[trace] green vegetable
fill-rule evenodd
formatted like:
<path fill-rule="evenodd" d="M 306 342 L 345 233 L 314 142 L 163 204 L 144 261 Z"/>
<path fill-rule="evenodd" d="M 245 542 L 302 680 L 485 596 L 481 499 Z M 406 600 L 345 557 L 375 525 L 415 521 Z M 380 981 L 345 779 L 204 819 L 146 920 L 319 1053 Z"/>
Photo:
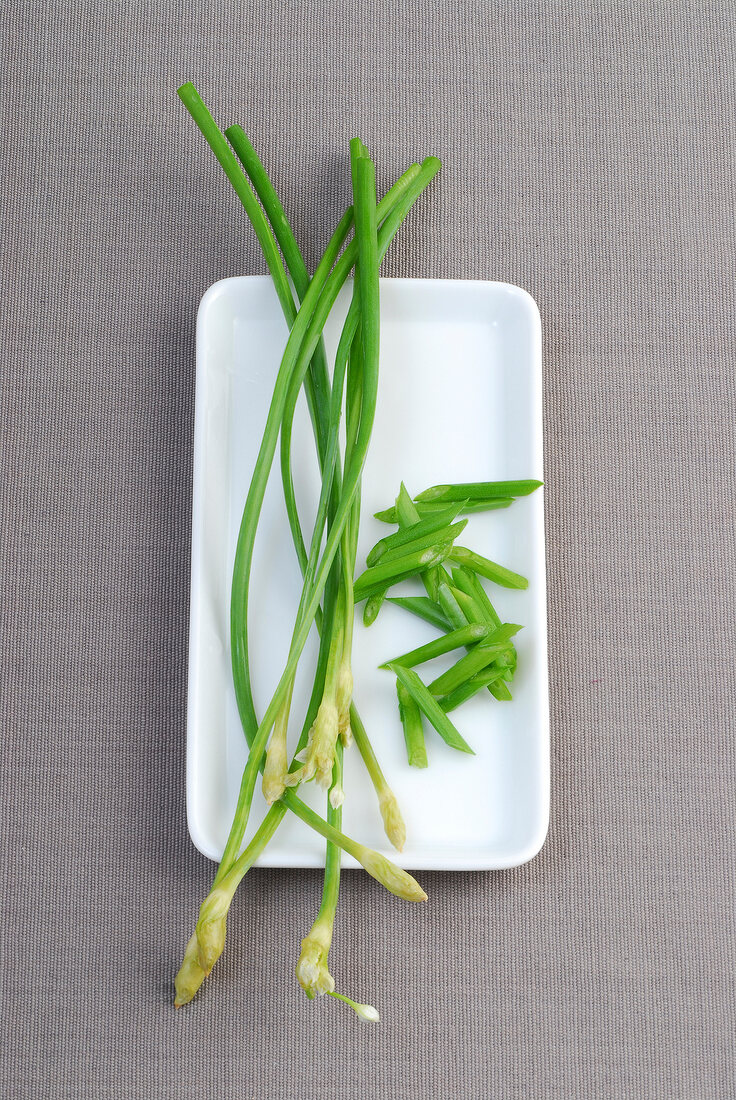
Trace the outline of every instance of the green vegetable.
<path fill-rule="evenodd" d="M 509 497 L 482 501 L 467 501 L 461 506 L 456 514 L 470 515 L 476 513 L 506 508 L 512 504 L 514 498 Z M 419 518 L 431 518 L 447 506 L 445 502 L 422 502 L 414 500 L 414 504 Z M 398 523 L 398 513 L 395 505 L 387 509 L 374 513 L 374 518 L 384 523 Z"/>
<path fill-rule="evenodd" d="M 377 564 L 382 555 L 388 552 L 407 545 L 427 535 L 435 534 L 448 528 L 454 521 L 460 509 L 456 505 L 449 508 L 444 507 L 434 515 L 418 521 L 414 524 L 402 526 L 397 532 L 383 538 L 371 549 L 366 558 L 366 565 L 371 566 Z"/>
<path fill-rule="evenodd" d="M 402 655 L 395 658 L 379 667 L 387 668 L 394 664 L 399 664 L 407 668 L 426 662 L 453 650 L 473 644 L 487 638 L 490 633 L 490 628 L 482 624 L 471 624 L 448 633 Z"/>
<path fill-rule="evenodd" d="M 387 589 L 368 598 L 364 606 L 363 615 L 363 624 L 367 627 L 371 625 L 375 620 L 386 597 Z"/>
<path fill-rule="evenodd" d="M 427 622 L 444 630 L 450 629 L 450 623 L 439 605 L 427 597 L 387 597 L 389 602 L 405 609 Z"/>
<path fill-rule="evenodd" d="M 290 331 L 276 381 L 236 546 L 231 609 L 231 644 L 236 700 L 250 749 L 231 830 L 212 889 L 203 902 L 194 936 L 189 941 L 177 980 L 177 1005 L 190 1000 L 223 949 L 227 911 L 238 884 L 278 827 L 286 807 L 328 840 L 323 902 L 304 944 L 298 975 L 307 994 L 334 991 L 327 964 L 339 884 L 339 848 L 349 851 L 389 890 L 415 901 L 426 897 L 411 877 L 380 856 L 342 834 L 340 824 L 342 739 L 352 732 L 377 792 L 386 832 L 398 848 L 403 844 L 403 820 L 351 700 L 352 674 L 350 667 L 354 599 L 353 576 L 359 511 L 360 479 L 371 432 L 377 392 L 379 324 L 378 265 L 409 208 L 440 167 L 434 157 L 410 168 L 379 204 L 375 201 L 375 167 L 357 138 L 350 145 L 355 210 L 346 211 L 311 281 L 277 194 L 245 134 L 236 126 L 226 132 L 263 204 L 262 211 L 249 182 L 195 89 L 185 84 L 179 93 L 232 183 L 261 242 Z M 250 685 L 247 613 L 253 541 L 278 436 L 286 507 L 304 581 L 287 661 L 275 692 L 258 722 Z M 291 427 L 298 394 L 304 384 L 322 472 L 322 486 L 308 553 L 294 498 L 290 464 Z M 257 772 L 265 767 L 272 792 L 278 790 L 280 774 L 291 784 L 310 770 L 331 788 L 327 822 L 307 807 L 287 786 L 241 854 Z M 285 748 L 294 674 L 313 621 L 322 633 L 311 699 L 296 755 L 307 758 L 304 770 L 293 763 L 285 773 Z M 341 287 L 355 265 L 354 293 L 338 347 L 332 384 L 327 373 L 321 330 Z M 347 372 L 345 466 L 340 469 L 338 431 Z M 338 996 L 373 1020 L 376 1011 Z M 344 244 L 353 223 L 356 239 Z M 300 305 L 297 311 L 286 268 Z M 284 251 L 285 270 L 273 236 Z M 434 553 L 445 555 L 450 545 L 441 545 Z"/>
<path fill-rule="evenodd" d="M 473 750 L 462 737 L 430 692 L 413 669 L 405 668 L 400 665 L 391 664 L 390 668 L 399 681 L 440 736 L 449 746 L 465 753 L 474 754 Z"/>
<path fill-rule="evenodd" d="M 439 705 L 447 713 L 456 708 L 485 688 L 490 688 L 494 684 L 502 679 L 503 671 L 493 664 L 458 686 L 454 691 L 438 699 Z"/>
<path fill-rule="evenodd" d="M 525 589 L 529 586 L 527 579 L 496 563 L 463 547 L 453 547 L 448 556 L 453 561 L 464 566 L 506 588 Z"/>
<path fill-rule="evenodd" d="M 425 490 L 416 497 L 416 502 L 438 502 L 487 500 L 528 495 L 541 486 L 543 482 L 532 480 L 506 481 L 463 483 L 434 486 Z"/>
<path fill-rule="evenodd" d="M 471 651 L 461 658 L 448 670 L 429 684 L 428 689 L 433 696 L 443 696 L 449 693 L 493 662 L 495 658 L 501 654 L 505 648 L 503 643 L 492 644 L 484 643 L 475 646 Z"/>
<path fill-rule="evenodd" d="M 366 570 L 357 579 L 354 584 L 355 600 L 359 601 L 377 592 L 385 591 L 386 587 L 423 571 L 446 558 L 449 548 L 446 544 L 412 552 L 404 556 L 395 558 L 387 562 L 383 558 L 378 564 Z"/>
<path fill-rule="evenodd" d="M 438 589 L 438 600 L 443 613 L 446 617 L 454 629 L 460 629 L 465 626 L 467 621 L 461 608 L 451 590 L 451 586 L 444 580 L 441 580 Z"/>
<path fill-rule="evenodd" d="M 482 584 L 474 572 L 463 566 L 453 568 L 453 578 L 455 585 L 473 599 L 480 610 L 480 621 L 486 621 L 497 627 L 501 621 Z"/>
<path fill-rule="evenodd" d="M 419 768 L 427 768 L 427 758 L 421 712 L 413 697 L 401 681 L 397 679 L 397 694 L 400 719 L 402 723 L 407 752 L 408 763 L 412 766 Z"/>

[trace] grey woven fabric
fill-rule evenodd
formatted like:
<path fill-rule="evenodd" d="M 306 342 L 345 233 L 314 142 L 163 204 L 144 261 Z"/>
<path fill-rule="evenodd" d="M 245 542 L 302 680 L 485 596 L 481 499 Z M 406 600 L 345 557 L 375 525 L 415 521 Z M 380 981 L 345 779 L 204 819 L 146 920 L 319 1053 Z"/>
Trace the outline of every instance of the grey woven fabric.
<path fill-rule="evenodd" d="M 734 177 L 736 7 L 733 3 L 425 0 L 366 2 L 220 0 L 34 3 L 4 5 L 3 125 L 6 268 L 3 319 L 0 521 L 2 920 L 0 1091 L 7 1098 L 230 1098 L 260 1100 L 662 1097 L 668 1100 L 736 1097 L 734 755 L 734 436 L 736 431 Z M 334 1002 L 308 1004 L 292 978 L 296 944 L 318 902 L 318 873 L 252 872 L 230 918 L 228 950 L 194 1007 L 173 1012 L 172 976 L 212 870 L 187 839 L 183 795 L 195 309 L 215 278 L 264 271 L 252 233 L 174 92 L 182 80 L 194 79 L 222 122 L 242 121 L 273 171 L 312 262 L 346 200 L 346 141 L 357 130 L 376 153 L 384 184 L 413 156 L 437 153 L 445 171 L 384 265 L 388 275 L 509 279 L 535 295 L 543 316 L 553 764 L 553 824 L 541 856 L 506 874 L 423 874 L 430 904 L 402 906 L 361 875 L 346 879 L 333 958 L 340 986 L 380 1006 L 385 1023 L 371 1029 Z"/>

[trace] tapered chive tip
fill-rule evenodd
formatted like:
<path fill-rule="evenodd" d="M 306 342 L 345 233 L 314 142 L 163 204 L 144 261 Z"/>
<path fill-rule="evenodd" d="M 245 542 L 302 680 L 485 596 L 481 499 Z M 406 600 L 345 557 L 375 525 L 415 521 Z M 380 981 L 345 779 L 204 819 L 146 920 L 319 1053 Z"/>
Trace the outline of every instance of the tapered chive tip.
<path fill-rule="evenodd" d="M 406 826 L 396 797 L 389 788 L 385 788 L 379 799 L 379 807 L 386 835 L 395 849 L 400 852 L 403 848 L 406 841 Z"/>
<path fill-rule="evenodd" d="M 189 1003 L 193 999 L 206 976 L 205 972 L 200 964 L 198 956 L 199 946 L 196 932 L 190 939 L 187 945 L 183 961 L 175 979 L 175 987 L 176 993 L 174 1003 L 177 1008 Z"/>

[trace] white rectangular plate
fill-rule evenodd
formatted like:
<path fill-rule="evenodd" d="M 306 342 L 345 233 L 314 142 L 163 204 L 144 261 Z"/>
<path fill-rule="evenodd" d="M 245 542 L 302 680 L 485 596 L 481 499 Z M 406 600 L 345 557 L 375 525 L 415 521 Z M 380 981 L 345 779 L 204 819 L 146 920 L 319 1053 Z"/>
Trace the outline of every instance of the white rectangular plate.
<path fill-rule="evenodd" d="M 355 747 L 345 753 L 344 831 L 411 868 L 472 869 L 512 867 L 533 858 L 544 842 L 549 812 L 549 751 L 543 503 L 541 490 L 503 510 L 471 516 L 462 543 L 530 578 L 524 593 L 493 587 L 490 594 L 503 620 L 525 625 L 517 638 L 518 664 L 511 702 L 499 703 L 484 691 L 452 715 L 476 756 L 451 750 L 427 727 L 428 769 L 408 767 L 392 675 L 377 665 L 437 635 L 431 626 L 387 603 L 370 630 L 356 622 L 354 649 L 355 699 L 387 777 L 399 800 L 407 825 L 407 846 L 398 858 L 384 837 L 373 791 Z M 359 572 L 371 545 L 393 529 L 373 519 L 373 512 L 391 505 L 403 478 L 412 495 L 435 483 L 542 477 L 541 335 L 537 306 L 524 290 L 500 283 L 385 279 L 381 281 L 381 377 L 375 426 L 363 482 Z M 229 593 L 235 544 L 243 506 L 287 332 L 269 277 L 244 277 L 217 282 L 205 295 L 198 315 L 186 809 L 191 837 L 203 855 L 220 858 L 232 817 L 247 752 L 233 693 L 229 645 Z M 284 667 L 301 579 L 285 516 L 277 456 L 265 499 L 253 563 L 250 616 L 252 674 L 257 711 L 261 715 Z M 259 863 L 264 866 L 320 866 L 324 860 L 324 841 L 288 814 Z M 302 396 L 294 437 L 294 476 L 304 524 L 313 517 L 319 481 L 311 427 Z M 306 651 L 292 706 L 294 742 L 301 727 L 317 645 L 314 635 Z M 325 332 L 328 355 L 332 355 L 351 293 L 348 286 L 338 300 Z M 323 812 L 325 796 L 313 783 L 300 788 L 300 795 Z M 257 790 L 248 836 L 261 820 L 266 806 Z M 422 593 L 417 581 L 396 591 Z"/>

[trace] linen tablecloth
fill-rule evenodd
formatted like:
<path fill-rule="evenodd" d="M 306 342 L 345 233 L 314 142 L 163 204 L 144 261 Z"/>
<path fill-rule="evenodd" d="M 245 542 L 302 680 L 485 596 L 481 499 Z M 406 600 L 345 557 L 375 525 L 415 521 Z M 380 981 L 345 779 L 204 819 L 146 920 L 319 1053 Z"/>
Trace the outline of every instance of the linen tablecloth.
<path fill-rule="evenodd" d="M 0 513 L 3 936 L 0 1089 L 7 1098 L 238 1098 L 260 1100 L 666 1097 L 735 1097 L 734 752 L 734 437 L 736 433 L 734 167 L 736 7 L 732 2 L 587 2 L 228 0 L 17 3 L 5 5 L 2 98 L 6 272 L 3 315 Z M 367 876 L 346 875 L 332 960 L 339 987 L 380 1006 L 384 1023 L 370 1028 L 333 1001 L 308 1003 L 292 977 L 298 942 L 319 902 L 319 873 L 253 871 L 232 910 L 226 953 L 193 1007 L 174 1013 L 171 981 L 213 868 L 193 848 L 185 828 L 184 779 L 195 313 L 202 293 L 216 278 L 265 271 L 252 231 L 174 91 L 193 79 L 222 123 L 241 121 L 274 174 L 312 265 L 347 198 L 347 139 L 357 131 L 375 153 L 383 186 L 413 158 L 435 152 L 445 169 L 383 265 L 385 275 L 510 280 L 538 300 L 544 327 L 545 439 L 553 762 L 550 838 L 535 861 L 510 873 L 422 874 L 431 902 L 413 909 L 384 894 Z"/>

